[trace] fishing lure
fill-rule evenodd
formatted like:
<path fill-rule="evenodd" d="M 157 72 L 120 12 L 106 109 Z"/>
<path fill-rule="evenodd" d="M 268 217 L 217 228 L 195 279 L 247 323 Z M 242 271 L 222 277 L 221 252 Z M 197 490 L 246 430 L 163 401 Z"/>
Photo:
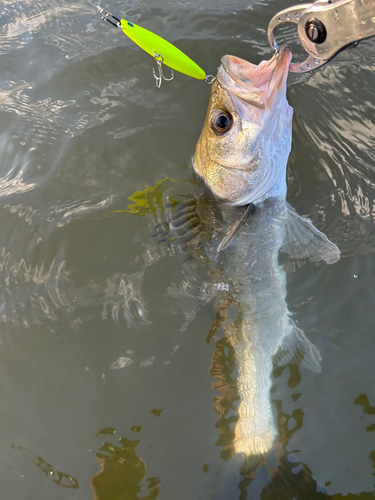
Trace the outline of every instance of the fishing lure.
<path fill-rule="evenodd" d="M 173 69 L 186 75 L 200 80 L 204 80 L 210 84 L 214 81 L 214 77 L 205 73 L 194 61 L 171 43 L 152 32 L 132 22 L 122 19 L 118 19 L 109 12 L 105 12 L 100 6 L 94 4 L 89 0 L 90 4 L 96 7 L 102 18 L 114 26 L 120 28 L 126 35 L 146 52 L 153 57 L 157 64 L 158 68 L 158 75 L 153 68 L 153 73 L 156 80 L 156 85 L 159 89 L 163 79 L 170 82 L 174 77 Z M 163 72 L 162 63 L 168 66 L 173 70 L 170 78 L 166 78 Z"/>

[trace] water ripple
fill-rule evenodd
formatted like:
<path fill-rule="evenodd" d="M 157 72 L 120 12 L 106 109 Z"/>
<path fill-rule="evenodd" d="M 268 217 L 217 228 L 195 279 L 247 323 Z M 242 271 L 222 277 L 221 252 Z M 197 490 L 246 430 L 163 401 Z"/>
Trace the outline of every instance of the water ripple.
<path fill-rule="evenodd" d="M 36 185 L 36 183 L 27 183 L 23 182 L 23 172 L 21 171 L 14 177 L 12 177 L 8 174 L 6 177 L 0 178 L 0 197 L 9 195 L 14 194 L 18 194 L 27 192 L 33 189 Z"/>
<path fill-rule="evenodd" d="M 12 321 L 17 323 L 21 320 L 24 327 L 39 322 L 40 310 L 47 319 L 56 320 L 55 312 L 62 306 L 69 308 L 69 300 L 65 298 L 62 290 L 67 281 L 67 274 L 65 268 L 65 261 L 58 262 L 55 258 L 48 267 L 44 264 L 32 266 L 22 258 L 18 261 L 3 247 L 0 254 L 0 277 L 2 285 L 0 295 L 1 299 L 0 316 L 0 322 Z"/>

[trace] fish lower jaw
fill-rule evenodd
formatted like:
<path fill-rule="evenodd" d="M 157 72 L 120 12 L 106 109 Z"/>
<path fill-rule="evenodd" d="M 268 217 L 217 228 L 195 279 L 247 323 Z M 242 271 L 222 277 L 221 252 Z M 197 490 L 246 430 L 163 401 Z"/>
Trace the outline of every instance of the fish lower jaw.
<path fill-rule="evenodd" d="M 276 430 L 272 428 L 263 433 L 255 434 L 249 433 L 248 428 L 244 436 L 238 435 L 242 431 L 236 427 L 236 439 L 234 442 L 234 447 L 235 453 L 243 453 L 247 456 L 254 455 L 260 455 L 268 453 L 272 448 L 275 441 L 277 435 Z"/>

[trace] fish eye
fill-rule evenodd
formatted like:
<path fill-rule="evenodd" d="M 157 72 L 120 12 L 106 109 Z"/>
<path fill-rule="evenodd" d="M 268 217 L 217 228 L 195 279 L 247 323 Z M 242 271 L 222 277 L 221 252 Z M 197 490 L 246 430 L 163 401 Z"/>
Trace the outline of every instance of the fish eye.
<path fill-rule="evenodd" d="M 211 118 L 211 127 L 214 133 L 219 136 L 223 135 L 231 128 L 233 120 L 231 115 L 227 112 L 223 110 L 217 110 L 213 114 Z"/>

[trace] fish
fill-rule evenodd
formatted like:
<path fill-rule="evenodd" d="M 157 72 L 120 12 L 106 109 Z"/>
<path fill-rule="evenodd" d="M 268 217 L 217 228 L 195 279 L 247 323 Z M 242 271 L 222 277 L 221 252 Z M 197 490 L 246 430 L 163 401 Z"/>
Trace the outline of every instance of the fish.
<path fill-rule="evenodd" d="M 215 217 L 215 231 L 201 243 L 213 267 L 217 261 L 217 272 L 211 274 L 231 298 L 228 302 L 237 305 L 235 316 L 226 322 L 226 335 L 235 352 L 237 369 L 238 417 L 234 430 L 233 453 L 247 457 L 267 454 L 276 445 L 278 432 L 274 420 L 271 403 L 272 373 L 275 365 L 283 366 L 293 361 L 315 372 L 320 372 L 320 353 L 293 320 L 287 306 L 286 272 L 308 261 L 333 264 L 340 259 L 340 249 L 307 219 L 300 216 L 286 201 L 287 190 L 286 171 L 292 140 L 292 123 L 293 111 L 286 98 L 288 69 L 292 56 L 290 47 L 283 47 L 269 60 L 256 65 L 234 56 L 227 55 L 222 58 L 216 79 L 212 85 L 207 114 L 192 162 L 194 176 L 199 187 L 197 196 L 197 210 L 201 219 L 205 218 L 204 200 L 211 199 L 207 205 L 221 214 Z"/>

